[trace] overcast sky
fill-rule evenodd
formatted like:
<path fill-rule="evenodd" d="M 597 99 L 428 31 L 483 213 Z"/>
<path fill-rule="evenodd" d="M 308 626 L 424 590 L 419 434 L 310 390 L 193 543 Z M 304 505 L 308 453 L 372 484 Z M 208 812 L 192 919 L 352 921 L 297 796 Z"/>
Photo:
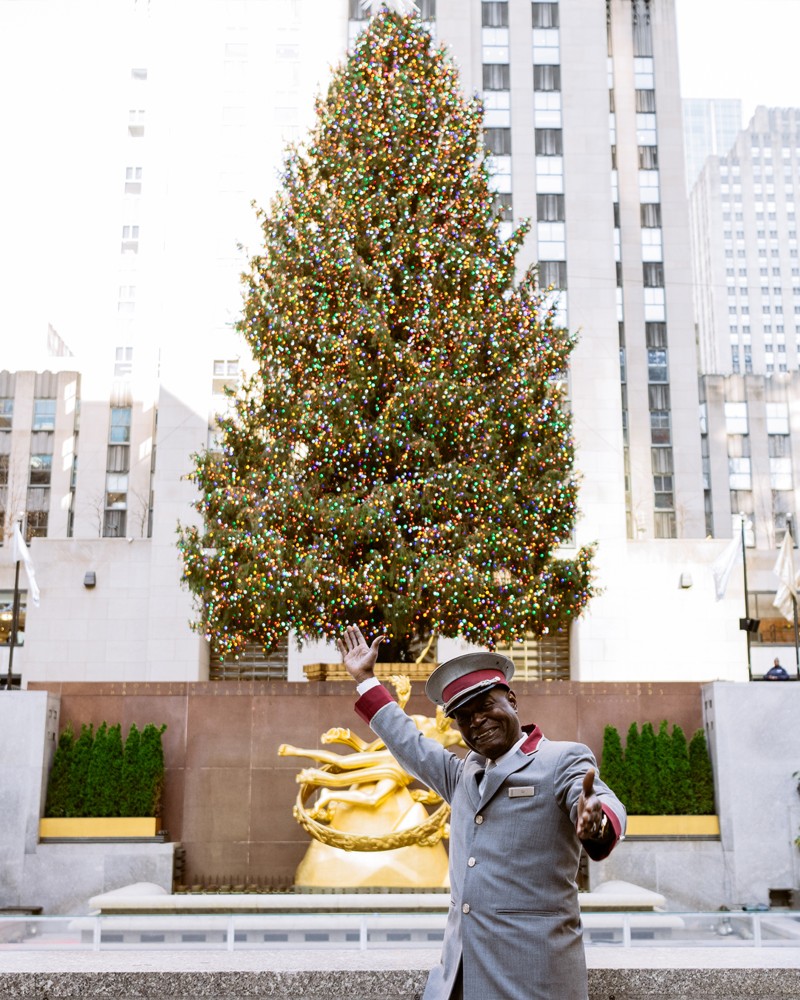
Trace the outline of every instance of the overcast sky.
<path fill-rule="evenodd" d="M 740 98 L 743 102 L 744 125 L 748 121 L 755 107 L 760 104 L 772 107 L 800 107 L 800 0 L 675 0 L 677 10 L 682 89 L 682 97 Z"/>

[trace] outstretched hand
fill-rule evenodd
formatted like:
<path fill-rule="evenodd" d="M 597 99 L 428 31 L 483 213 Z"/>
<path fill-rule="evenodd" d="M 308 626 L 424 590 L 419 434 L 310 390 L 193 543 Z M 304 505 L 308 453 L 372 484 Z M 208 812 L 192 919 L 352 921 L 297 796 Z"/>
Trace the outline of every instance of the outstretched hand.
<path fill-rule="evenodd" d="M 578 812 L 576 830 L 578 837 L 583 840 L 595 840 L 602 839 L 604 833 L 603 824 L 604 815 L 599 798 L 594 790 L 595 769 L 589 767 L 583 779 L 582 791 L 578 801 Z"/>
<path fill-rule="evenodd" d="M 358 683 L 374 676 L 374 666 L 377 660 L 379 646 L 387 637 L 378 635 L 369 646 L 357 625 L 351 625 L 346 627 L 343 638 L 337 640 L 337 646 L 343 658 L 344 666 L 352 678 Z"/>

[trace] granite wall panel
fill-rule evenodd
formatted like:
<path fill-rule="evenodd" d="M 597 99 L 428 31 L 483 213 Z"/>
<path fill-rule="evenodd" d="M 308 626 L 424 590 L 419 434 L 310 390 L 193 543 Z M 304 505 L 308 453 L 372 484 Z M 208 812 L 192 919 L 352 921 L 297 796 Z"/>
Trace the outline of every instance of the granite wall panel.
<path fill-rule="evenodd" d="M 212 879 L 225 875 L 240 884 L 262 884 L 290 880 L 310 841 L 291 815 L 297 792 L 296 774 L 312 761 L 298 757 L 279 757 L 276 753 L 281 742 L 304 748 L 321 747 L 320 734 L 334 726 L 347 726 L 366 739 L 370 731 L 353 712 L 353 687 L 347 682 L 301 683 L 172 683 L 75 683 L 30 685 L 61 695 L 61 727 L 70 721 L 78 732 L 82 723 L 121 722 L 124 736 L 133 721 L 141 728 L 148 723 L 167 724 L 164 739 L 166 781 L 162 819 L 171 841 L 180 841 L 186 849 L 185 880 Z M 523 722 L 537 722 L 551 739 L 579 739 L 600 755 L 604 726 L 613 723 L 624 737 L 631 722 L 659 724 L 662 719 L 681 725 L 688 737 L 702 725 L 701 684 L 689 683 L 547 683 L 521 682 L 515 685 Z M 418 683 L 406 709 L 413 714 L 433 714 Z"/>

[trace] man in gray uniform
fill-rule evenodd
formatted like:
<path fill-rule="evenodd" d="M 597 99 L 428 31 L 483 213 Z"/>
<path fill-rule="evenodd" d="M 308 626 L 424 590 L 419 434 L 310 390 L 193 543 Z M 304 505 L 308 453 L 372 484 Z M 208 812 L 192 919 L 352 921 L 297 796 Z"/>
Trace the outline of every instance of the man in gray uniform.
<path fill-rule="evenodd" d="M 520 726 L 510 682 L 514 663 L 495 653 L 470 653 L 441 664 L 427 681 L 426 694 L 452 718 L 471 752 L 463 760 L 424 736 L 373 674 L 382 636 L 367 644 L 358 626 L 349 626 L 338 643 L 346 668 L 358 685 L 357 711 L 405 768 L 452 805 L 449 854 L 451 899 L 440 964 L 431 970 L 423 1000 L 587 1000 L 587 977 L 576 881 L 581 844 L 595 861 L 606 857 L 625 832 L 625 807 L 598 777 L 595 758 L 585 745 L 547 740 L 537 726 Z"/>

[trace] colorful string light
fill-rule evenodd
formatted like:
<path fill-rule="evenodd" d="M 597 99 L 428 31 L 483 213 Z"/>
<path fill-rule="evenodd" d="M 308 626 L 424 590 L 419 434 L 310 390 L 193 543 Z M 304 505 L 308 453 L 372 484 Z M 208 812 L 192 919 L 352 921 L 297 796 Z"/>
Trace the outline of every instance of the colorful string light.
<path fill-rule="evenodd" d="M 268 211 L 259 212 L 265 245 L 250 265 L 240 329 L 259 365 L 219 428 L 223 454 L 201 453 L 194 471 L 204 528 L 180 530 L 185 581 L 201 602 L 201 627 L 223 656 L 239 654 L 247 640 L 273 649 L 291 631 L 300 636 L 332 636 L 351 620 L 387 631 L 399 656 L 411 640 L 432 630 L 488 646 L 563 628 L 582 611 L 591 596 L 591 549 L 583 548 L 572 561 L 554 558 L 555 549 L 570 536 L 578 509 L 570 421 L 556 385 L 575 341 L 555 325 L 546 290 L 537 288 L 535 270 L 515 281 L 515 259 L 527 231 L 523 225 L 507 240 L 500 239 L 483 147 L 482 111 L 477 100 L 464 100 L 455 68 L 416 19 L 385 10 L 375 16 L 317 104 L 317 123 L 307 142 L 288 151 L 281 188 Z"/>

